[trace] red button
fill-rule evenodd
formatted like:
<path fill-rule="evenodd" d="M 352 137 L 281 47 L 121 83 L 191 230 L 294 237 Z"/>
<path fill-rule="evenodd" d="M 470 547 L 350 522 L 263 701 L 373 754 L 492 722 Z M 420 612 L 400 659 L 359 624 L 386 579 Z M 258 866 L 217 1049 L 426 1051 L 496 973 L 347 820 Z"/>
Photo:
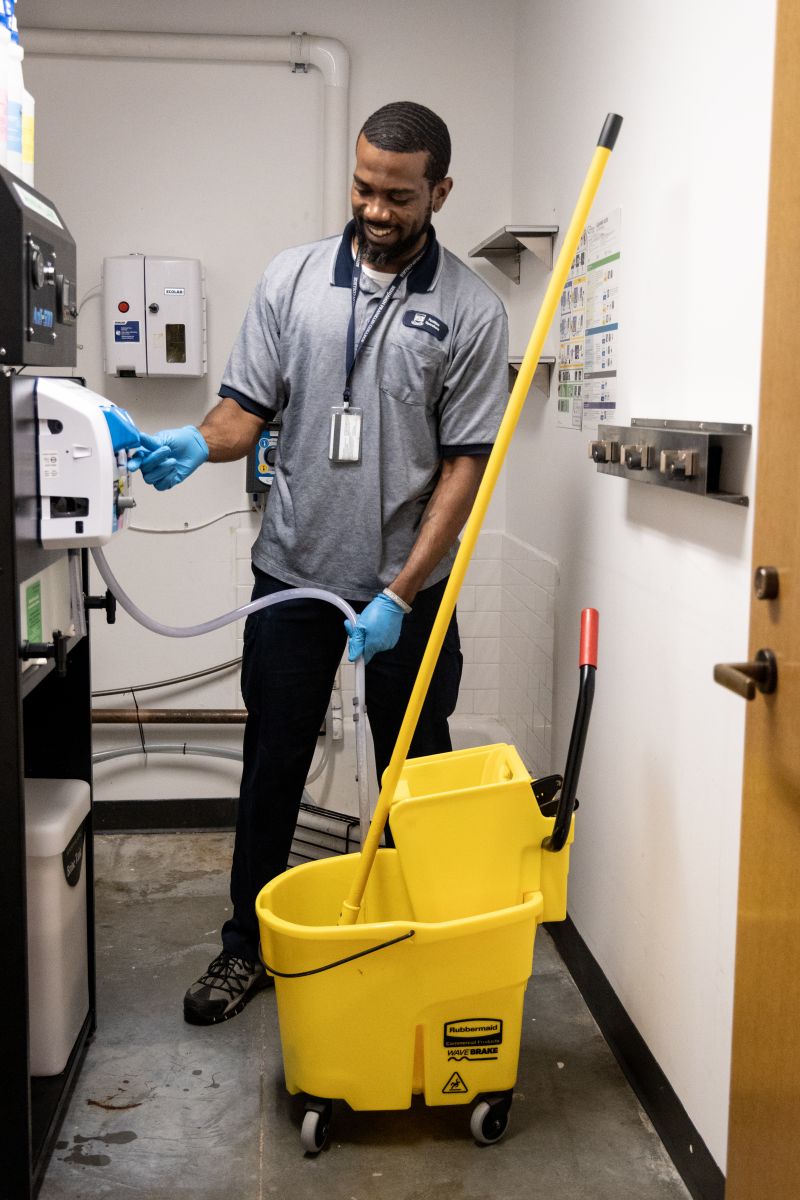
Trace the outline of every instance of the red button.
<path fill-rule="evenodd" d="M 125 301 L 121 301 L 118 305 L 118 310 L 122 313 L 127 313 L 130 307 L 129 303 Z"/>

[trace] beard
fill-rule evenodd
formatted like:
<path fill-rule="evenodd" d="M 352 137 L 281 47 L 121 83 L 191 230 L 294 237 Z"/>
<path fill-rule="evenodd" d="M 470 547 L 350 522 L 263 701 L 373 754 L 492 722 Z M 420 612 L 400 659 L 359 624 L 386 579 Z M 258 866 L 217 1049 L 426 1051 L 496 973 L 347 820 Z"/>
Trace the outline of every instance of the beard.
<path fill-rule="evenodd" d="M 354 212 L 357 242 L 365 262 L 370 266 L 378 270 L 391 267 L 398 263 L 402 265 L 402 260 L 407 258 L 430 228 L 433 207 L 430 201 L 426 212 L 420 223 L 401 238 L 389 246 L 384 246 L 382 242 L 370 238 L 363 218 Z"/>

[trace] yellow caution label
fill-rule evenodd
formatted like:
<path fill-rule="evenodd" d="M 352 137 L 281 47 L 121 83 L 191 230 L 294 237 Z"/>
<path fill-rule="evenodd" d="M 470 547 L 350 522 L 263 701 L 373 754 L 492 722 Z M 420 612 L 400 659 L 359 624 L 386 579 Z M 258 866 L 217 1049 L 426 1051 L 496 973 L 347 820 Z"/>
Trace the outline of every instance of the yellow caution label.
<path fill-rule="evenodd" d="M 463 1094 L 468 1093 L 469 1089 L 461 1076 L 458 1072 L 454 1072 L 447 1081 L 442 1090 L 442 1094 Z"/>

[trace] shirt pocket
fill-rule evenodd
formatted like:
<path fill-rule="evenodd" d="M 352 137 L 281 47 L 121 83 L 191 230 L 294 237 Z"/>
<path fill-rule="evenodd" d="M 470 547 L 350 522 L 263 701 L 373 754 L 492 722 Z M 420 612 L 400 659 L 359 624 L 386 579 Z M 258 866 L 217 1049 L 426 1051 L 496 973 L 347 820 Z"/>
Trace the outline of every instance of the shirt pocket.
<path fill-rule="evenodd" d="M 448 360 L 446 348 L 427 335 L 416 333 L 408 337 L 394 336 L 385 342 L 380 375 L 382 389 L 394 399 L 404 404 L 432 409 L 437 405 L 445 380 Z"/>

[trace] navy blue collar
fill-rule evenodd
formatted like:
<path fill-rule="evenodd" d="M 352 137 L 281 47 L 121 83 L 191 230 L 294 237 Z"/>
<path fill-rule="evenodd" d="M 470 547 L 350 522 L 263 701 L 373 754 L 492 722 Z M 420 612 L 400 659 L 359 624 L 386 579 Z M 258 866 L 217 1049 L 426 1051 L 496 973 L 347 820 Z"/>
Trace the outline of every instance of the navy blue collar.
<path fill-rule="evenodd" d="M 430 228 L 427 244 L 420 260 L 410 273 L 406 282 L 407 292 L 423 293 L 429 291 L 435 282 L 440 260 L 440 247 L 433 228 Z M 351 288 L 354 263 L 352 251 L 352 240 L 355 234 L 355 221 L 351 220 L 346 226 L 336 255 L 332 283 L 338 287 Z"/>

